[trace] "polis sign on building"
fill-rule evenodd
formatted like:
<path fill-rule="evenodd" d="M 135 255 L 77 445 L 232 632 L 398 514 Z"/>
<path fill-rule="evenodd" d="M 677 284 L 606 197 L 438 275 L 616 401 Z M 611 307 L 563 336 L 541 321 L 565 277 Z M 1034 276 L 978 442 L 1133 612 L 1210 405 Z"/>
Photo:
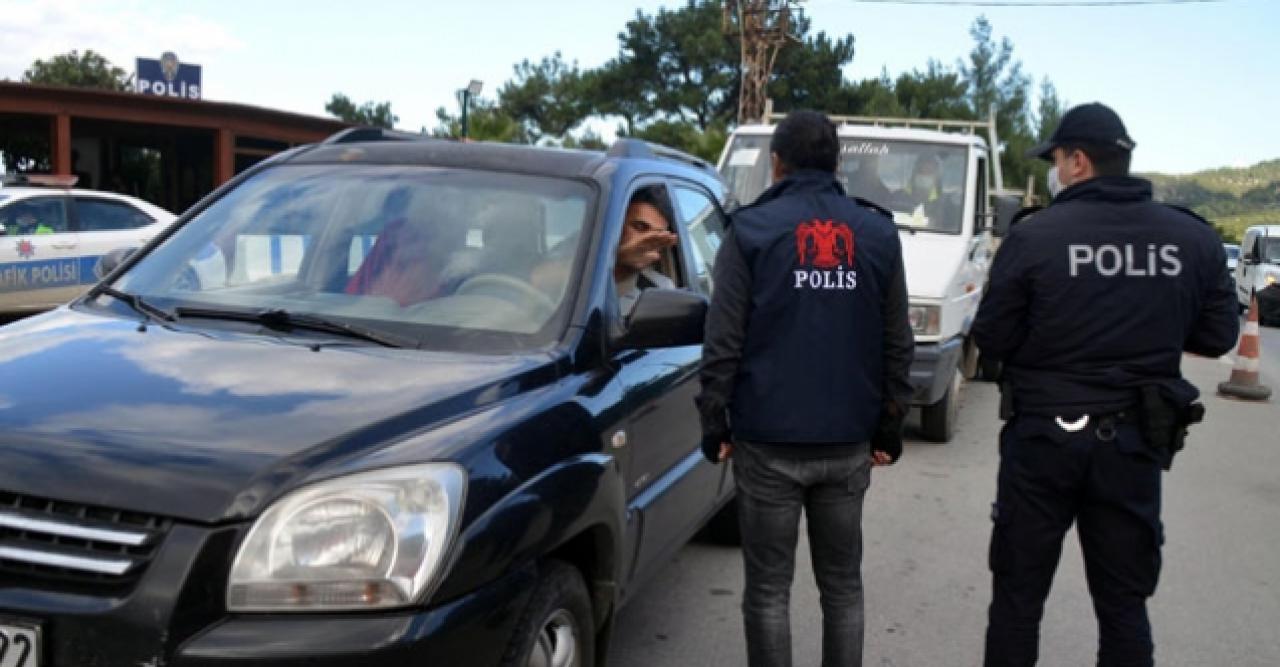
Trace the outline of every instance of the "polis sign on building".
<path fill-rule="evenodd" d="M 201 66 L 181 63 L 174 52 L 166 52 L 158 59 L 136 58 L 135 88 L 138 93 L 195 100 L 201 99 Z"/>

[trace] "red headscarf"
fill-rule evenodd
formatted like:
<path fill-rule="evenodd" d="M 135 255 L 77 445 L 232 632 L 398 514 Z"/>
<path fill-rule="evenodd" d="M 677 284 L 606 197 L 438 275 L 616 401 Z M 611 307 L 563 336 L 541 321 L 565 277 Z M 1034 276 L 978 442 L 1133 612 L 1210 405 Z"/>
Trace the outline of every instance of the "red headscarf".
<path fill-rule="evenodd" d="M 439 274 L 429 266 L 429 259 L 424 255 L 409 257 L 405 253 L 415 253 L 428 233 L 421 228 L 410 226 L 404 218 L 397 218 L 385 226 L 359 268 L 346 285 L 345 292 L 351 294 L 382 296 L 393 299 L 402 307 L 428 300 L 439 294 L 440 282 Z"/>

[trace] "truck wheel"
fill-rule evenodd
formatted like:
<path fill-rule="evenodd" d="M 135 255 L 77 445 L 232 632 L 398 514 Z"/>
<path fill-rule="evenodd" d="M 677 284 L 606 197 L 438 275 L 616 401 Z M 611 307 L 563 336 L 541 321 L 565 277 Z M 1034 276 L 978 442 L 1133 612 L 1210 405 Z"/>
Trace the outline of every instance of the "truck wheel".
<path fill-rule="evenodd" d="M 921 431 L 924 438 L 934 442 L 944 443 L 948 442 L 953 438 L 957 419 L 958 419 L 959 395 L 962 379 L 961 373 L 958 368 L 954 374 L 952 383 L 942 398 L 937 402 L 931 405 L 925 406 L 921 409 Z"/>
<path fill-rule="evenodd" d="M 540 580 L 518 624 L 501 664 L 505 667 L 591 667 L 594 663 L 594 648 L 595 630 L 593 626 L 590 597 L 582 577 L 577 569 L 561 561 L 548 561 L 543 565 Z"/>
<path fill-rule="evenodd" d="M 700 533 L 700 539 L 715 544 L 726 546 L 741 546 L 741 534 L 738 513 L 738 498 L 734 497 L 711 517 Z"/>
<path fill-rule="evenodd" d="M 965 339 L 961 363 L 962 375 L 965 380 L 973 380 L 978 379 L 981 373 L 981 363 L 980 354 L 976 345 L 971 336 Z"/>

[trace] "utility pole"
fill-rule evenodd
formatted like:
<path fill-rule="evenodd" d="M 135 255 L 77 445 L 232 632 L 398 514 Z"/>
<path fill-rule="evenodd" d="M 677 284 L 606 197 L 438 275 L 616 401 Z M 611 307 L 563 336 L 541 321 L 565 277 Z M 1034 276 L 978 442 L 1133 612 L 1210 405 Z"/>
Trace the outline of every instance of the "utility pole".
<path fill-rule="evenodd" d="M 768 82 L 779 51 L 788 41 L 799 41 L 792 30 L 803 18 L 803 11 L 799 6 L 800 0 L 724 0 L 723 13 L 723 25 L 725 34 L 740 37 L 742 78 L 740 93 L 738 120 L 739 124 L 765 121 Z"/>

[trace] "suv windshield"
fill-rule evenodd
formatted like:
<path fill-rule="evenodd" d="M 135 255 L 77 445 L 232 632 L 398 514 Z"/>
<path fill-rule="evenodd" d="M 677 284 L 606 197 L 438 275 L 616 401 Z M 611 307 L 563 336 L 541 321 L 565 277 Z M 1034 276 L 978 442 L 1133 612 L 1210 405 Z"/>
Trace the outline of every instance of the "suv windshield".
<path fill-rule="evenodd" d="M 359 325 L 362 331 L 386 332 L 428 348 L 492 352 L 543 346 L 557 339 L 563 331 L 578 249 L 593 192 L 587 184 L 568 180 L 492 172 L 407 166 L 285 165 L 268 169 L 247 180 L 195 217 L 124 275 L 115 287 L 177 312 L 198 312 L 198 317 L 278 311 Z"/>
<path fill-rule="evenodd" d="M 864 198 L 892 211 L 896 222 L 901 228 L 946 233 L 960 233 L 963 222 L 963 205 L 967 168 L 967 150 L 965 146 L 905 141 L 891 141 L 841 137 L 842 152 L 838 175 L 850 195 Z M 768 185 L 770 177 L 768 135 L 735 137 L 722 172 L 738 204 L 751 203 Z"/>

